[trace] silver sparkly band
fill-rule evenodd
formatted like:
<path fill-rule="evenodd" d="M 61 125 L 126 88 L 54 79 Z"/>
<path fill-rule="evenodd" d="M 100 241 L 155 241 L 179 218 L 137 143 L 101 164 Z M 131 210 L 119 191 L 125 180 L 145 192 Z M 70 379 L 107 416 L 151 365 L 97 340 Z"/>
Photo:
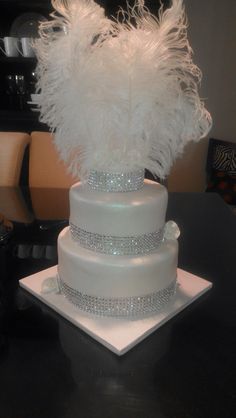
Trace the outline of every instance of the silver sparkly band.
<path fill-rule="evenodd" d="M 79 245 L 92 251 L 93 251 L 105 254 L 116 255 L 136 255 L 147 254 L 156 251 L 163 239 L 164 230 L 162 229 L 153 233 L 145 234 L 138 236 L 129 236 L 125 237 L 109 236 L 93 233 L 84 230 L 71 223 L 70 224 L 70 229 L 72 237 Z"/>
<path fill-rule="evenodd" d="M 143 187 L 144 177 L 144 170 L 139 170 L 131 172 L 123 173 L 111 173 L 101 172 L 93 170 L 90 173 L 87 183 L 89 187 L 95 190 L 109 192 L 122 192 L 137 191 Z"/>
<path fill-rule="evenodd" d="M 132 317 L 143 316 L 154 313 L 162 309 L 173 297 L 176 291 L 177 281 L 175 280 L 166 288 L 157 292 L 142 296 L 111 298 L 107 298 L 97 297 L 85 294 L 74 289 L 69 286 L 62 281 L 60 277 L 58 280 L 59 286 L 61 291 L 71 303 L 77 306 L 81 310 L 94 315 L 110 317 Z"/>

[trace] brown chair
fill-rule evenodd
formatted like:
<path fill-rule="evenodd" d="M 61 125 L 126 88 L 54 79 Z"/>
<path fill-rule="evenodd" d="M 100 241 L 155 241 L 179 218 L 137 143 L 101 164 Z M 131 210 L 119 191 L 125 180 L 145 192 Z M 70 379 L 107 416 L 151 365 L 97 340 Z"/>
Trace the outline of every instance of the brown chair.
<path fill-rule="evenodd" d="M 35 132 L 37 131 L 31 133 L 31 139 L 29 163 L 29 180 L 31 200 L 33 209 L 36 219 L 45 221 L 65 219 L 68 219 L 69 213 L 69 187 L 77 181 L 68 173 L 66 167 L 62 161 L 60 161 L 56 150 L 53 143 L 53 135 L 48 132 Z"/>
<path fill-rule="evenodd" d="M 26 147 L 30 142 L 31 138 L 27 133 L 13 132 L 0 132 L 0 186 L 17 186 L 19 183 L 22 166 L 22 163 Z"/>
<path fill-rule="evenodd" d="M 27 204 L 27 202 L 22 191 L 20 187 L 0 187 L 0 212 L 3 216 L 9 220 L 16 222 L 28 224 L 34 221 L 34 217 L 30 209 Z"/>
<path fill-rule="evenodd" d="M 63 188 L 68 189 L 73 184 L 78 181 L 70 175 L 67 171 L 65 164 L 59 160 L 59 157 L 53 143 L 53 135 L 48 132 L 42 132 L 36 131 L 31 133 L 31 139 L 29 163 L 29 183 L 30 187 L 53 188 Z"/>
<path fill-rule="evenodd" d="M 33 211 L 36 219 L 43 221 L 64 220 L 69 218 L 69 189 L 62 189 L 56 188 L 54 189 L 35 187 L 30 189 L 30 194 Z"/>

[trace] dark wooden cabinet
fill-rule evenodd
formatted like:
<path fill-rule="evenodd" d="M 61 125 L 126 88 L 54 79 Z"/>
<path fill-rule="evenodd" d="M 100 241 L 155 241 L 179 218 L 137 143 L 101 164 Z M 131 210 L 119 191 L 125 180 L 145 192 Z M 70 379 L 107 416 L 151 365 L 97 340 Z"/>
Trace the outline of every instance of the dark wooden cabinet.
<path fill-rule="evenodd" d="M 0 131 L 29 131 L 40 129 L 46 130 L 47 128 L 39 122 L 39 112 L 32 111 L 32 107 L 29 103 L 31 97 L 31 93 L 34 93 L 36 80 L 35 73 L 36 64 L 37 64 L 36 58 L 28 58 L 22 56 L 14 57 L 6 57 L 2 51 L 0 53 Z M 22 28 L 24 24 L 24 18 L 27 23 L 27 16 L 41 16 L 47 19 L 52 9 L 50 0 L 0 0 L 0 37 L 3 38 L 7 36 L 17 36 L 17 22 L 22 19 Z M 3 40 L 0 45 L 3 47 Z M 21 36 L 28 36 L 26 34 Z"/>
<path fill-rule="evenodd" d="M 32 110 L 32 105 L 29 104 L 31 93 L 34 93 L 36 80 L 35 78 L 36 58 L 26 58 L 21 56 L 8 58 L 0 51 L 0 131 L 25 131 L 29 132 L 33 130 L 48 130 L 48 127 L 39 122 L 39 113 Z M 13 28 L 15 21 L 27 14 L 37 14 L 42 17 L 48 19 L 52 11 L 51 0 L 0 0 L 0 37 L 13 36 L 17 36 L 17 30 Z M 105 10 L 107 16 L 115 16 L 120 6 L 126 9 L 126 0 L 96 0 Z M 158 0 L 146 0 L 144 4 L 155 14 L 157 14 L 158 6 Z M 13 81 L 16 76 L 24 85 L 16 86 Z M 169 5 L 169 0 L 161 0 L 165 7 Z M 134 0 L 130 0 L 130 4 L 134 4 Z"/>

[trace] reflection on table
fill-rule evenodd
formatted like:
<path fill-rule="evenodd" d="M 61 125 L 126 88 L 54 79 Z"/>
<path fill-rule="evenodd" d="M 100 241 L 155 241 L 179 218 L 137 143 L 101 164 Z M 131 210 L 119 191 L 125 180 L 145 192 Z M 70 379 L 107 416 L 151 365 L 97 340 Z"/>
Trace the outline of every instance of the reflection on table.
<path fill-rule="evenodd" d="M 12 233 L 14 244 L 11 249 L 14 259 L 29 260 L 33 262 L 46 260 L 57 263 L 57 246 L 56 239 L 61 229 L 68 224 L 69 212 L 69 193 L 68 189 L 45 189 L 37 188 L 33 189 L 12 187 L 0 187 L 0 214 L 13 225 L 13 229 Z"/>

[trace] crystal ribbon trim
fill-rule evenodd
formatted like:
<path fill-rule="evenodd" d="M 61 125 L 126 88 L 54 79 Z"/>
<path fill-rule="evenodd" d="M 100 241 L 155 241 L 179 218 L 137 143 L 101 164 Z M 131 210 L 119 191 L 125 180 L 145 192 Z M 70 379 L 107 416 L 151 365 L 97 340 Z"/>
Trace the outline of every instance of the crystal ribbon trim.
<path fill-rule="evenodd" d="M 109 173 L 92 170 L 90 173 L 87 183 L 89 187 L 93 189 L 98 191 L 113 192 L 124 192 L 137 191 L 143 187 L 144 177 L 144 170 L 139 170 L 131 172 L 121 173 Z"/>
<path fill-rule="evenodd" d="M 108 236 L 89 232 L 82 229 L 71 223 L 70 224 L 70 229 L 72 237 L 79 245 L 92 251 L 106 254 L 115 255 L 136 255 L 147 254 L 156 251 L 163 239 L 164 231 L 163 229 L 155 232 L 138 236 L 119 237 L 115 236 Z"/>
<path fill-rule="evenodd" d="M 157 292 L 142 296 L 111 298 L 96 297 L 82 293 L 72 288 L 62 281 L 61 277 L 58 277 L 59 286 L 61 291 L 69 301 L 82 311 L 99 316 L 114 317 L 132 317 L 143 316 L 154 313 L 162 309 L 172 298 L 176 292 L 177 284 L 176 278 L 168 287 Z"/>

